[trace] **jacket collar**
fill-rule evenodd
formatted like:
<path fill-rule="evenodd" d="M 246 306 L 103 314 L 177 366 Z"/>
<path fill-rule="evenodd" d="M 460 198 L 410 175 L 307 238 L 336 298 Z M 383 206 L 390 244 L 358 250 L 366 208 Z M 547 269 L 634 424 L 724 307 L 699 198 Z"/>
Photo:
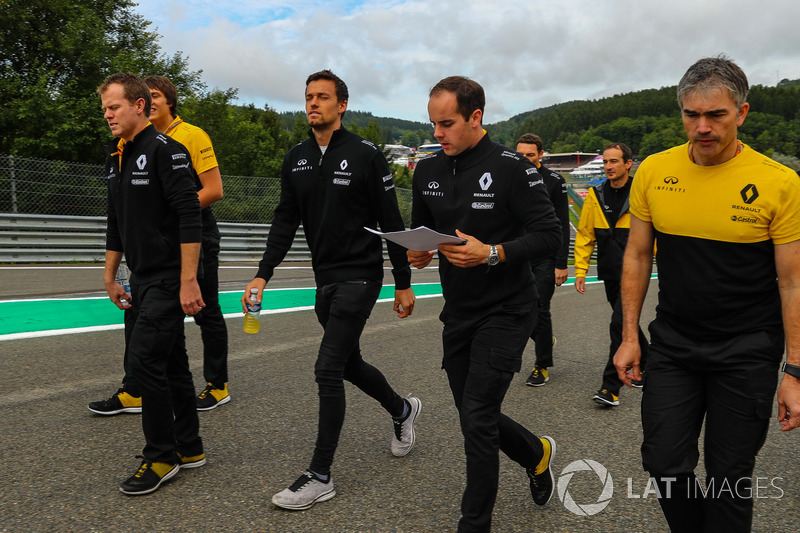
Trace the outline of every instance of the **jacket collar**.
<path fill-rule="evenodd" d="M 475 146 L 457 155 L 453 156 L 444 155 L 446 163 L 450 166 L 457 169 L 463 169 L 471 167 L 479 163 L 488 157 L 493 152 L 494 144 L 491 140 L 487 131 Z"/>
<path fill-rule="evenodd" d="M 328 147 L 335 145 L 339 142 L 342 137 L 351 133 L 343 125 L 337 129 L 333 131 L 331 139 Z M 307 129 L 307 136 L 312 140 L 314 145 L 319 146 L 311 128 Z"/>

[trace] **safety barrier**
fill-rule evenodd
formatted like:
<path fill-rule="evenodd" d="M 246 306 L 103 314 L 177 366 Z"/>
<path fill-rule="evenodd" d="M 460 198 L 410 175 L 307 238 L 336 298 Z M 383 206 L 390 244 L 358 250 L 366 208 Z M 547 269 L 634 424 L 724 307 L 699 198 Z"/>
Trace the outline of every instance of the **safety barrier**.
<path fill-rule="evenodd" d="M 106 217 L 89 217 L 0 213 L 0 263 L 30 263 L 53 262 L 104 262 Z M 269 224 L 217 223 L 222 237 L 221 243 L 220 260 L 226 262 L 240 261 L 249 262 L 261 260 L 270 226 Z M 286 258 L 287 261 L 310 261 L 311 256 L 301 227 Z"/>
<path fill-rule="evenodd" d="M 0 213 L 0 263 L 100 262 L 104 262 L 106 217 L 93 217 Z M 263 255 L 270 224 L 223 223 L 219 221 L 218 226 L 222 237 L 220 256 L 221 262 L 250 262 L 259 261 Z M 311 257 L 302 228 L 299 228 L 291 248 L 286 257 L 285 261 L 310 261 Z M 570 240 L 570 258 L 574 245 L 574 238 Z M 386 251 L 384 242 L 384 256 Z"/>

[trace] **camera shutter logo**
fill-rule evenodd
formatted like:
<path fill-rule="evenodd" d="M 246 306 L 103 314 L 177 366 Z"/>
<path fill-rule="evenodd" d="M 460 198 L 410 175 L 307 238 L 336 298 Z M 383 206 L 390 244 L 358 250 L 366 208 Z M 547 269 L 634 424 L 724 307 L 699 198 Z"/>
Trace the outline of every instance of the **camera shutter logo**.
<path fill-rule="evenodd" d="M 591 459 L 580 459 L 569 464 L 562 471 L 557 483 L 557 490 L 559 498 L 562 502 L 567 510 L 579 516 L 590 516 L 601 512 L 610 502 L 613 492 L 613 481 L 611 476 L 607 469 L 601 464 Z M 603 488 L 598 498 L 596 503 L 582 504 L 575 502 L 569 492 L 568 487 L 575 472 L 580 471 L 593 471 L 598 477 L 603 484 Z"/>

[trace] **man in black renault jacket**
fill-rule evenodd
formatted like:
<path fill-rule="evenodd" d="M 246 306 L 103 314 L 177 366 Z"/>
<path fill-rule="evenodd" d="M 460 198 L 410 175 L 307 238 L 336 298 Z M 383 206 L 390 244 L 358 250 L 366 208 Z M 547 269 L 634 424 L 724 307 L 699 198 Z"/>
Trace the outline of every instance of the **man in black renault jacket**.
<path fill-rule="evenodd" d="M 535 166 L 517 153 L 491 141 L 481 125 L 485 99 L 483 87 L 466 77 L 454 76 L 443 79 L 431 89 L 428 112 L 442 150 L 418 163 L 413 180 L 412 227 L 425 226 L 442 233 L 455 234 L 467 241 L 462 245 L 439 245 L 439 269 L 445 303 L 440 318 L 443 323 L 443 364 L 460 418 L 467 461 L 467 484 L 462 500 L 458 532 L 488 532 L 498 487 L 500 450 L 527 470 L 533 501 L 540 506 L 548 502 L 553 492 L 552 460 L 557 446 L 551 437 L 538 438 L 520 424 L 501 413 L 501 405 L 513 375 L 521 369 L 523 351 L 536 320 L 538 298 L 530 261 L 554 254 L 561 243 L 560 224 Z M 422 269 L 432 261 L 433 251 L 408 251 L 411 266 Z"/>
<path fill-rule="evenodd" d="M 130 331 L 127 349 L 133 377 L 140 386 L 142 398 L 142 423 L 146 444 L 142 454 L 144 458 L 137 472 L 119 486 L 123 494 L 138 495 L 152 492 L 181 469 L 201 466 L 206 461 L 200 436 L 194 386 L 185 347 L 184 318 L 199 312 L 204 306 L 197 278 L 202 233 L 201 212 L 197 192 L 199 181 L 184 146 L 159 132 L 150 124 L 151 96 L 149 87 L 137 76 L 127 73 L 111 75 L 98 89 L 104 113 L 112 134 L 120 140 L 108 146 L 106 165 L 108 184 L 107 234 L 104 284 L 110 299 L 122 310 L 124 298 L 136 309 L 136 321 Z M 114 279 L 123 254 L 131 271 L 132 299 Z"/>
<path fill-rule="evenodd" d="M 415 441 L 414 423 L 421 410 L 421 402 L 415 397 L 402 398 L 394 391 L 380 371 L 363 360 L 359 347 L 359 338 L 381 290 L 383 274 L 382 244 L 378 237 L 363 228 L 380 226 L 384 232 L 404 229 L 397 202 L 392 175 L 380 149 L 372 143 L 344 129 L 341 122 L 349 97 L 346 84 L 328 69 L 309 76 L 306 82 L 306 113 L 310 127 L 309 138 L 290 149 L 284 160 L 281 177 L 281 197 L 272 222 L 266 249 L 255 278 L 245 289 L 242 303 L 244 311 L 251 288 L 257 288 L 260 303 L 263 289 L 288 251 L 301 221 L 310 250 L 317 288 L 315 311 L 324 331 L 315 367 L 320 402 L 317 441 L 309 468 L 289 487 L 273 496 L 272 502 L 279 507 L 295 510 L 305 509 L 335 496 L 331 467 L 345 413 L 344 378 L 378 401 L 393 417 L 394 429 L 390 445 L 393 455 L 400 457 L 409 453 Z M 412 313 L 416 297 L 410 287 L 410 270 L 404 249 L 392 243 L 387 243 L 395 285 L 394 309 L 402 319 Z"/>

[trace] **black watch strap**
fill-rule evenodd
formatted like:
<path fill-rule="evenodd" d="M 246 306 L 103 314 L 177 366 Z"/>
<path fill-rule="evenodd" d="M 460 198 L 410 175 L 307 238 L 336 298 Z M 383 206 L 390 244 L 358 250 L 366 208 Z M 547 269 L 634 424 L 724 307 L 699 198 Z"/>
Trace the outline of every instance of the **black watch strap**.
<path fill-rule="evenodd" d="M 783 372 L 799 379 L 800 379 L 800 365 L 795 365 L 784 363 L 782 370 Z"/>

